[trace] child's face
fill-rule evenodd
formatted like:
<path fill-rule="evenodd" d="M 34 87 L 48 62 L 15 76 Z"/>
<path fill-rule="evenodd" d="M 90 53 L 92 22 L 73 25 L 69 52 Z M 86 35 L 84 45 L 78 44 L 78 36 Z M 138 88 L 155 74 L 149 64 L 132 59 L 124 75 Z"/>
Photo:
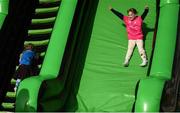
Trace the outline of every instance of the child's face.
<path fill-rule="evenodd" d="M 33 47 L 31 45 L 27 45 L 29 46 L 26 46 L 26 50 L 32 50 Z"/>
<path fill-rule="evenodd" d="M 136 14 L 132 13 L 134 12 L 129 11 L 128 14 L 129 19 L 132 20 L 136 17 Z"/>

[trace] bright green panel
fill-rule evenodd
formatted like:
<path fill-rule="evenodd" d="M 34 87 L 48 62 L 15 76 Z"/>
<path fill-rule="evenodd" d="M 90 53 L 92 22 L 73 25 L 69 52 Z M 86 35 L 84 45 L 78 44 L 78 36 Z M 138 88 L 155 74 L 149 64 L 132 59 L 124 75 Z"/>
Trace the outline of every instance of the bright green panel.
<path fill-rule="evenodd" d="M 162 0 L 160 4 L 161 4 L 158 25 L 157 35 L 156 39 L 156 43 L 151 67 L 150 75 L 150 79 L 143 80 L 140 82 L 140 86 L 138 90 L 138 93 L 136 102 L 135 107 L 135 111 L 142 112 L 156 112 L 160 110 L 161 95 L 163 91 L 165 81 L 171 78 L 172 68 L 173 63 L 174 53 L 176 42 L 177 27 L 178 21 L 178 17 L 179 5 L 178 0 Z"/>
<path fill-rule="evenodd" d="M 171 72 L 173 64 L 174 54 L 176 44 L 177 30 L 178 21 L 179 7 L 179 3 L 175 4 L 176 3 L 174 0 L 174 4 L 171 4 L 168 3 L 165 5 L 160 8 L 160 12 L 158 28 L 157 37 L 154 53 L 152 64 L 152 68 L 151 73 L 150 71 L 151 76 L 159 77 L 167 79 L 170 79 L 171 77 Z M 168 0 L 166 1 L 168 2 Z M 175 0 L 177 1 L 179 0 Z"/>
<path fill-rule="evenodd" d="M 135 107 L 135 111 L 138 112 L 155 112 L 159 111 L 161 97 L 164 86 L 165 80 L 157 78 L 152 77 L 148 77 L 148 78 L 141 80 L 139 84 L 139 88 L 137 96 L 136 104 Z"/>
<path fill-rule="evenodd" d="M 0 30 L 2 26 L 5 18 L 8 13 L 9 1 L 10 0 L 0 0 Z"/>
<path fill-rule="evenodd" d="M 145 44 L 146 51 L 149 59 L 152 49 L 153 29 L 155 25 L 155 18 L 156 14 L 155 10 L 156 4 L 155 0 L 152 1 L 146 0 L 99 0 L 98 8 L 96 14 L 92 33 L 89 47 L 81 80 L 79 90 L 77 95 L 78 103 L 78 111 L 131 111 L 134 102 L 135 96 L 135 89 L 137 81 L 141 79 L 146 77 L 148 66 L 143 68 L 139 66 L 141 59 L 138 53 L 137 48 L 135 49 L 134 54 L 130 62 L 129 67 L 123 67 L 122 63 L 123 63 L 127 48 L 127 36 L 125 28 L 122 21 L 116 16 L 108 10 L 108 6 L 110 5 L 117 10 L 125 14 L 128 9 L 132 7 L 136 8 L 139 12 L 140 16 L 143 12 L 146 4 L 150 7 L 150 11 L 148 15 L 145 19 L 145 23 L 147 24 L 146 29 L 147 36 L 146 37 Z"/>

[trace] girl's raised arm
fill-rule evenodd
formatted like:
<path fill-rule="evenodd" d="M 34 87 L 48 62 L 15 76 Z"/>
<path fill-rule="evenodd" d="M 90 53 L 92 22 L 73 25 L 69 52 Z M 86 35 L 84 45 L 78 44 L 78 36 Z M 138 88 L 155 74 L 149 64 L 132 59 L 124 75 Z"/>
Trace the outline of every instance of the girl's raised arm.
<path fill-rule="evenodd" d="M 124 15 L 121 13 L 117 11 L 110 6 L 109 7 L 110 12 L 111 11 L 122 20 L 123 20 Z"/>
<path fill-rule="evenodd" d="M 147 15 L 149 11 L 149 7 L 147 6 L 146 5 L 143 13 L 141 16 L 142 20 L 144 20 Z"/>

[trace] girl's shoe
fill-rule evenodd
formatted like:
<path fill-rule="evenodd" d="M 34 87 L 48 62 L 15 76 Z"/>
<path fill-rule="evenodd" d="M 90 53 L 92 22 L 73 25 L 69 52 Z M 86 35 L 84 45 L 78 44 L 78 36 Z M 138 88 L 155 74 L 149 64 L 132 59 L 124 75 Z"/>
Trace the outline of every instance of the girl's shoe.
<path fill-rule="evenodd" d="M 128 67 L 129 65 L 129 61 L 125 60 L 125 62 L 123 64 L 124 67 Z"/>
<path fill-rule="evenodd" d="M 147 60 L 143 60 L 143 62 L 139 65 L 142 67 L 148 66 L 147 65 L 148 61 Z"/>

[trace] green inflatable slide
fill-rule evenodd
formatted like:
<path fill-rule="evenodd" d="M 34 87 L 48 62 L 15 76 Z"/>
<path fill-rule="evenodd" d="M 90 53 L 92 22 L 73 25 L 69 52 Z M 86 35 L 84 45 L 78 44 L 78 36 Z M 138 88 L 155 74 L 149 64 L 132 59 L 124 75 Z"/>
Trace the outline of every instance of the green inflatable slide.
<path fill-rule="evenodd" d="M 171 73 L 175 47 L 176 41 L 177 26 L 179 9 L 179 0 L 160 0 L 160 13 L 158 17 L 157 13 L 156 0 L 92 0 L 93 2 L 86 0 L 82 3 L 82 7 L 84 7 L 84 16 L 82 16 L 77 27 L 82 28 L 80 31 L 70 35 L 71 27 L 75 17 L 74 15 L 80 3 L 78 0 L 62 0 L 60 6 L 47 50 L 45 56 L 40 73 L 39 75 L 28 78 L 22 81 L 18 90 L 16 98 L 16 111 L 66 111 L 89 112 L 129 112 L 133 111 L 144 112 L 158 112 L 160 108 L 161 97 L 165 81 L 171 79 Z M 128 43 L 126 29 L 123 21 L 113 14 L 108 8 L 110 6 L 127 16 L 127 9 L 133 7 L 137 9 L 138 15 L 142 14 L 146 5 L 149 5 L 149 12 L 145 19 L 143 24 L 145 48 L 148 56 L 148 66 L 144 67 L 140 67 L 141 59 L 136 46 L 128 68 L 124 67 L 123 63 L 127 49 L 127 45 Z M 62 82 L 63 75 L 60 70 L 63 68 L 62 64 L 65 51 L 68 44 L 68 36 L 79 36 L 78 33 L 81 34 L 82 40 L 88 40 L 80 46 L 74 46 L 74 54 L 79 54 L 74 57 L 73 56 L 71 61 L 79 59 L 84 59 L 83 63 L 78 61 L 76 66 L 74 63 L 73 70 L 67 70 L 67 73 L 71 73 L 71 77 L 64 77 L 67 79 Z M 73 86 L 73 84 L 67 87 L 65 86 L 70 82 L 77 82 L 78 86 Z M 82 44 L 80 38 L 76 38 L 76 44 Z M 80 55 L 83 54 L 83 48 L 88 48 L 84 55 Z M 75 95 L 75 99 L 71 99 L 71 95 Z M 81 73 L 75 72 L 81 69 Z M 73 92 L 75 87 L 76 89 L 76 93 Z M 75 77 L 80 77 L 77 81 Z M 45 88 L 43 83 L 47 83 Z M 88 31 L 89 35 L 85 35 Z M 83 11 L 79 11 L 80 14 Z M 156 22 L 157 24 L 157 30 L 156 27 Z"/>

